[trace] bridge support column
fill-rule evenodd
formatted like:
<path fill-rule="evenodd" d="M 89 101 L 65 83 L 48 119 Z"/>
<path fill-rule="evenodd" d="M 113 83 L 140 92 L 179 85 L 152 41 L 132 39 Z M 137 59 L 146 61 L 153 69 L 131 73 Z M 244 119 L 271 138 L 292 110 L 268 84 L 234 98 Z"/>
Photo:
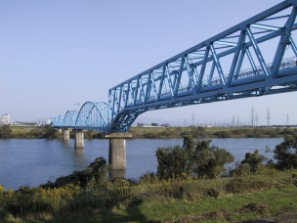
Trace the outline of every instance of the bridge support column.
<path fill-rule="evenodd" d="M 70 139 L 70 129 L 63 129 L 63 140 L 65 141 L 69 141 Z"/>
<path fill-rule="evenodd" d="M 76 132 L 75 137 L 75 148 L 83 148 L 84 146 L 84 132 L 81 130 L 80 130 Z"/>
<path fill-rule="evenodd" d="M 132 134 L 130 133 L 114 133 L 104 136 L 109 139 L 109 163 L 112 177 L 123 177 L 123 172 L 125 175 L 126 167 L 126 139 L 128 138 L 132 138 Z"/>

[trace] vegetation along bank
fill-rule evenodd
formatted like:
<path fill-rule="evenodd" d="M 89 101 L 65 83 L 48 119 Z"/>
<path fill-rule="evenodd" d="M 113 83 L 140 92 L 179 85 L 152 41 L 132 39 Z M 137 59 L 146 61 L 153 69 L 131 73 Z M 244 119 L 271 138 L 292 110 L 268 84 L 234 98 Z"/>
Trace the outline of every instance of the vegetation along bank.
<path fill-rule="evenodd" d="M 156 155 L 158 166 L 156 173 L 147 173 L 137 180 L 119 178 L 111 179 L 107 178 L 108 166 L 103 158 L 98 158 L 83 171 L 77 171 L 68 176 L 58 178 L 53 182 L 49 182 L 34 188 L 24 186 L 16 190 L 0 187 L 0 222 L 124 222 L 158 222 L 162 223 L 187 222 L 243 222 L 252 219 L 266 219 L 280 213 L 294 215 L 297 211 L 297 134 L 289 134 L 274 150 L 275 161 L 270 161 L 256 150 L 246 154 L 244 159 L 231 171 L 226 171 L 225 164 L 234 161 L 234 156 L 224 149 L 211 145 L 210 140 L 202 140 L 185 135 L 183 146 L 164 147 L 158 148 Z"/>
<path fill-rule="evenodd" d="M 196 127 L 192 126 L 188 127 L 163 127 L 159 126 L 145 127 L 137 126 L 139 127 L 131 127 L 130 130 L 134 138 L 182 138 L 189 135 L 195 138 L 240 138 L 249 137 L 251 138 L 256 137 L 283 137 L 297 133 L 297 128 L 264 127 L 219 127 L 210 127 L 206 128 L 202 127 Z M 63 134 L 56 129 L 49 125 L 47 126 L 11 126 L 8 125 L 4 126 L 0 126 L 0 138 L 61 138 Z M 100 132 L 92 131 L 85 131 L 85 137 L 90 139 L 95 138 L 103 138 L 104 136 Z M 71 137 L 74 138 L 74 131 L 71 131 Z"/>

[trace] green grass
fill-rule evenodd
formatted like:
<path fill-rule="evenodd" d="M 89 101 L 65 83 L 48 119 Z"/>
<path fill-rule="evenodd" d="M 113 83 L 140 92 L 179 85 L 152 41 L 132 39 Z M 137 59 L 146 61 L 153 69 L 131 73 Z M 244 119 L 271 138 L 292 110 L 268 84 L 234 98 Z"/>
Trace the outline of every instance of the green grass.
<path fill-rule="evenodd" d="M 132 182 L 122 179 L 103 181 L 100 186 L 89 189 L 91 185 L 85 187 L 69 184 L 57 187 L 41 188 L 32 188 L 24 187 L 17 191 L 0 189 L 0 222 L 12 222 L 19 223 L 26 222 L 33 223 L 46 222 L 50 223 L 107 222 L 169 222 L 173 223 L 181 220 L 195 222 L 226 222 L 262 218 L 286 211 L 297 211 L 297 187 L 293 185 L 296 176 L 289 171 L 266 170 L 265 175 L 250 175 L 208 180 L 192 178 L 191 177 L 171 180 L 145 179 L 139 182 Z M 236 188 L 240 185 L 240 190 Z"/>
<path fill-rule="evenodd" d="M 11 134 L 12 138 L 26 138 L 30 135 L 30 131 L 31 132 L 37 128 L 38 127 L 32 126 L 10 126 L 11 131 L 12 129 Z"/>
<path fill-rule="evenodd" d="M 297 187 L 293 186 L 286 186 L 281 188 L 274 188 L 262 191 L 233 195 L 227 194 L 217 198 L 206 198 L 194 201 L 169 199 L 161 200 L 150 200 L 140 201 L 133 206 L 127 208 L 117 208 L 107 212 L 85 212 L 83 211 L 74 215 L 67 215 L 56 220 L 48 221 L 53 223 L 82 222 L 138 222 L 163 222 L 176 219 L 188 219 L 186 218 L 199 219 L 204 218 L 204 220 L 198 222 L 226 222 L 261 218 L 273 215 L 285 211 L 297 211 L 297 204 L 296 200 L 297 194 Z M 258 211 L 244 210 L 243 207 L 252 203 L 260 204 L 267 208 Z"/>
<path fill-rule="evenodd" d="M 132 196 L 127 199 L 123 202 L 120 202 L 111 209 L 80 210 L 80 212 L 75 214 L 67 214 L 48 222 L 108 222 L 160 222 L 173 221 L 179 219 L 190 219 L 195 223 L 195 219 L 200 222 L 224 222 L 262 218 L 269 216 L 285 211 L 297 211 L 297 204 L 296 200 L 297 194 L 297 187 L 292 184 L 291 172 L 274 172 L 273 176 L 252 176 L 239 178 L 244 180 L 239 182 L 245 184 L 241 192 L 227 192 L 225 187 L 229 184 L 238 181 L 233 181 L 233 178 L 228 178 L 209 180 L 185 179 L 187 180 L 146 182 L 137 184 L 132 187 Z M 184 192 L 182 197 L 177 199 L 164 192 L 166 188 L 173 188 L 177 185 L 184 187 Z M 214 188 L 220 192 L 218 197 L 216 198 L 206 193 L 210 188 Z M 255 205 L 261 207 L 253 211 L 244 207 L 249 204 Z"/>

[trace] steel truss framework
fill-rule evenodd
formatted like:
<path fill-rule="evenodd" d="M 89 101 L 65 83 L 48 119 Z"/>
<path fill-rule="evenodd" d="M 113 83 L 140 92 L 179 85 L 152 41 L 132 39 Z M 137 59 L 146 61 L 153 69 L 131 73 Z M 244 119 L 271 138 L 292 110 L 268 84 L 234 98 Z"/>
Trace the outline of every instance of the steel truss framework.
<path fill-rule="evenodd" d="M 85 103 L 84 103 L 80 109 L 79 112 L 75 111 L 67 111 L 64 116 L 59 116 L 53 120 L 53 124 L 55 127 L 66 128 L 80 129 L 91 130 L 96 130 L 105 132 L 109 130 L 110 126 L 109 113 L 108 105 L 106 103 L 102 102 L 93 102 L 89 101 Z"/>
<path fill-rule="evenodd" d="M 149 69 L 110 89 L 106 122 L 87 123 L 87 119 L 80 119 L 79 115 L 89 112 L 82 107 L 77 118 L 75 127 L 80 128 L 100 124 L 108 131 L 125 132 L 140 114 L 147 111 L 161 109 L 197 104 L 279 93 L 297 91 L 297 68 L 296 64 L 297 48 L 295 43 L 297 26 L 296 22 L 297 0 L 287 0 L 207 40 Z M 66 117 L 71 121 L 73 119 Z"/>

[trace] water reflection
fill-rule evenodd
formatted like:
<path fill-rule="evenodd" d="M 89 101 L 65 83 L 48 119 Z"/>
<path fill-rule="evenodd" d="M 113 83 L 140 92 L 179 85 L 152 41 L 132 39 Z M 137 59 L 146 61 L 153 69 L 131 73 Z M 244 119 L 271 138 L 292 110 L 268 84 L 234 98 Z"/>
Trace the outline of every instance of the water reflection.
<path fill-rule="evenodd" d="M 109 178 L 113 179 L 114 178 L 122 178 L 126 176 L 126 169 L 120 169 L 114 170 L 110 169 L 109 172 Z"/>
<path fill-rule="evenodd" d="M 84 164 L 86 161 L 85 157 L 84 150 L 83 148 L 75 148 L 74 151 L 75 157 L 78 164 Z"/>

